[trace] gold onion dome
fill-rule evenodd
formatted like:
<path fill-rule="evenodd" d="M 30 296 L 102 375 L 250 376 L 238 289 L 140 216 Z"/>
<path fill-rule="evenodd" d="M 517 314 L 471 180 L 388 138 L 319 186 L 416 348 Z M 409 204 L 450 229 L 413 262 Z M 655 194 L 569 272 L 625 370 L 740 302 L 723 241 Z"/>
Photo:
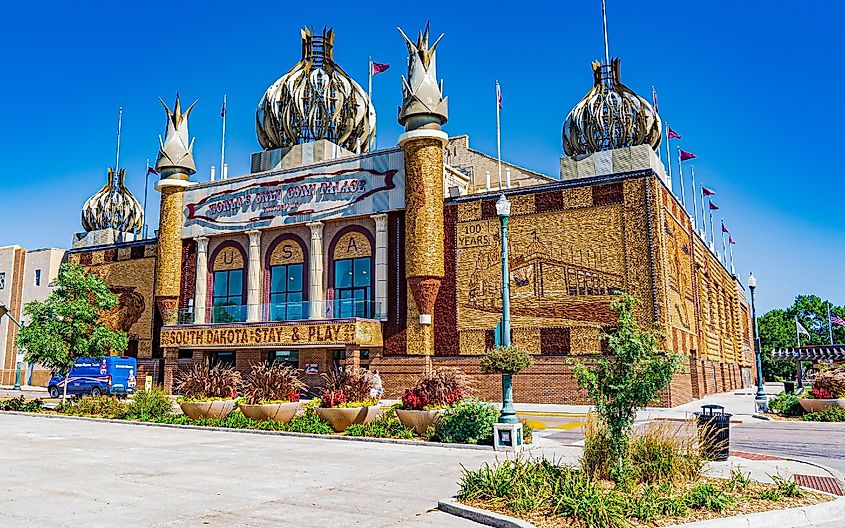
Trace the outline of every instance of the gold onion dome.
<path fill-rule="evenodd" d="M 143 210 L 139 202 L 125 186 L 125 169 L 120 169 L 116 178 L 113 169 L 108 168 L 108 181 L 103 187 L 87 200 L 83 206 L 81 218 L 83 228 L 88 232 L 106 229 L 113 229 L 123 232 L 140 232 L 144 226 Z"/>
<path fill-rule="evenodd" d="M 366 91 L 333 61 L 333 29 L 323 30 L 322 34 L 314 35 L 310 28 L 305 28 L 301 31 L 302 45 L 302 59 L 268 88 L 259 102 L 256 114 L 256 132 L 259 143 L 266 150 L 285 147 L 325 139 L 353 152 L 364 152 L 368 150 L 374 137 L 376 116 Z"/>
<path fill-rule="evenodd" d="M 581 155 L 618 148 L 647 144 L 657 151 L 661 141 L 661 121 L 657 113 L 649 102 L 620 82 L 620 59 L 614 58 L 609 65 L 602 65 L 597 61 L 593 61 L 594 86 L 578 104 L 572 109 L 566 118 L 562 133 L 563 150 L 567 156 Z"/>

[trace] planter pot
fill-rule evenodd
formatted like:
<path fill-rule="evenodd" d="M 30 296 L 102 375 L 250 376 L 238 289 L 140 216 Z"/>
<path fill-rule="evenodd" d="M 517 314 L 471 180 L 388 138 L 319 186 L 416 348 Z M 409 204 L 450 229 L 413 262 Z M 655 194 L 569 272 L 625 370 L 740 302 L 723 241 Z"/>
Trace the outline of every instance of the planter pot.
<path fill-rule="evenodd" d="M 343 408 L 325 408 L 319 407 L 314 409 L 319 417 L 329 423 L 336 432 L 344 432 L 350 425 L 357 424 L 369 424 L 381 411 L 380 406 L 371 406 L 367 407 Z"/>
<path fill-rule="evenodd" d="M 289 422 L 295 415 L 299 407 L 299 402 L 289 402 L 291 403 L 269 404 L 259 404 L 251 405 L 243 404 L 238 406 L 245 416 L 256 421 L 274 421 L 285 424 Z"/>
<path fill-rule="evenodd" d="M 406 427 L 414 430 L 416 434 L 421 436 L 425 434 L 429 427 L 433 426 L 437 416 L 443 411 L 439 410 L 408 410 L 396 409 L 396 414 L 401 423 Z"/>
<path fill-rule="evenodd" d="M 840 407 L 845 408 L 845 398 L 831 399 L 811 399 L 799 398 L 799 403 L 805 412 L 817 412 L 834 407 Z"/>
<path fill-rule="evenodd" d="M 196 420 L 204 418 L 225 418 L 235 409 L 235 400 L 215 400 L 208 401 L 185 403 L 179 403 L 182 412 L 190 418 Z"/>

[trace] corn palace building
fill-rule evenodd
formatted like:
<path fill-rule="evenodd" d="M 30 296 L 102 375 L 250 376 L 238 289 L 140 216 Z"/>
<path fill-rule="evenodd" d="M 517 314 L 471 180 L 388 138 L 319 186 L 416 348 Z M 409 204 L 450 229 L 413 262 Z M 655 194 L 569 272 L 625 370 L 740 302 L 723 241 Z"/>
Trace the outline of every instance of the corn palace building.
<path fill-rule="evenodd" d="M 76 235 L 68 258 L 105 278 L 121 299 L 114 325 L 130 333 L 130 354 L 138 357 L 140 370 L 171 390 L 178 372 L 193 365 L 229 364 L 246 372 L 254 362 L 275 361 L 297 366 L 312 389 L 320 385 L 320 374 L 340 364 L 380 370 L 388 397 L 396 397 L 429 365 L 460 368 L 473 378 L 481 398 L 499 399 L 500 378 L 479 373 L 479 355 L 494 344 L 501 315 L 501 236 L 495 204 L 502 192 L 512 204 L 508 243 L 513 342 L 535 356 L 532 366 L 514 378 L 515 399 L 520 402 L 577 403 L 586 401 L 572 374 L 574 362 L 608 353 L 600 335 L 615 323 L 608 304 L 622 290 L 638 298 L 638 322 L 663 330 L 666 348 L 689 356 L 686 371 L 677 374 L 660 403 L 673 406 L 716 391 L 731 390 L 752 383 L 750 318 L 743 287 L 701 237 L 675 195 L 656 152 L 661 140 L 661 121 L 651 105 L 620 82 L 619 61 L 593 65 L 593 87 L 564 120 L 559 179 L 504 162 L 500 184 L 496 159 L 470 148 L 468 136 L 447 136 L 448 102 L 435 71 L 439 40 L 431 44 L 427 29 L 414 40 L 402 34 L 409 52 L 398 119 L 404 130 L 396 146 L 372 151 L 376 114 L 364 90 L 333 61 L 334 33 L 302 30 L 302 59 L 265 91 L 256 110 L 256 129 L 261 151 L 252 155 L 250 174 L 198 182 L 187 126 L 192 107 L 166 107 L 167 127 L 157 158 L 160 226 L 155 239 L 139 238 L 140 206 L 124 186 L 122 170 L 110 171 L 107 185 L 83 207 L 84 232 Z"/>

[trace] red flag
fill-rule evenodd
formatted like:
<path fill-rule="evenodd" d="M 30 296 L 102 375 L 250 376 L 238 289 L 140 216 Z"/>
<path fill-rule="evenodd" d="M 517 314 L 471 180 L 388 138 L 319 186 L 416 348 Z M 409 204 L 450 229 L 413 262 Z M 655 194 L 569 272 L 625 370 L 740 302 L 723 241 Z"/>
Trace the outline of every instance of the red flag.
<path fill-rule="evenodd" d="M 155 168 L 151 166 L 147 168 L 147 175 L 152 174 L 156 175 L 160 174 L 154 169 Z"/>
<path fill-rule="evenodd" d="M 680 160 L 682 161 L 686 161 L 688 160 L 697 158 L 696 154 L 679 149 Z"/>
<path fill-rule="evenodd" d="M 709 196 L 717 194 L 712 190 L 708 188 L 702 186 L 702 195 L 705 196 Z"/>
<path fill-rule="evenodd" d="M 668 139 L 681 139 L 681 136 L 667 125 L 668 135 Z"/>
<path fill-rule="evenodd" d="M 382 63 L 372 62 L 372 75 L 376 75 L 384 72 L 388 70 L 390 66 L 387 64 Z"/>
<path fill-rule="evenodd" d="M 712 210 L 717 210 L 720 208 L 716 205 L 711 201 L 709 201 L 709 209 Z"/>
<path fill-rule="evenodd" d="M 733 238 L 732 239 L 732 235 L 729 235 L 729 244 L 735 244 L 735 242 Z"/>
<path fill-rule="evenodd" d="M 656 90 L 654 86 L 652 87 L 653 105 L 654 111 L 659 114 L 658 106 L 658 102 Z"/>
<path fill-rule="evenodd" d="M 730 233 L 728 229 L 726 227 L 722 221 L 722 232 L 725 233 Z"/>

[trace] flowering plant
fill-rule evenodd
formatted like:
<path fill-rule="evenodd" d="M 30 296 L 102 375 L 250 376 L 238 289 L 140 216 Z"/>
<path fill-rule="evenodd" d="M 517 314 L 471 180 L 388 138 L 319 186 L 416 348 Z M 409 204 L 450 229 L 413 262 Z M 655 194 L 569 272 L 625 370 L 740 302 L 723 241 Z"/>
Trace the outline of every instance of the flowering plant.
<path fill-rule="evenodd" d="M 433 369 L 431 373 L 420 378 L 414 387 L 405 390 L 402 395 L 400 408 L 408 410 L 433 410 L 447 407 L 464 398 L 469 391 L 468 379 L 462 372 L 448 368 Z"/>
<path fill-rule="evenodd" d="M 342 404 L 346 403 L 346 396 L 342 390 L 332 390 L 324 392 L 321 398 L 321 407 L 336 407 Z"/>
<path fill-rule="evenodd" d="M 810 392 L 810 396 L 814 399 L 832 399 L 833 397 L 831 393 L 825 389 L 817 387 L 813 387 L 813 388 Z"/>

